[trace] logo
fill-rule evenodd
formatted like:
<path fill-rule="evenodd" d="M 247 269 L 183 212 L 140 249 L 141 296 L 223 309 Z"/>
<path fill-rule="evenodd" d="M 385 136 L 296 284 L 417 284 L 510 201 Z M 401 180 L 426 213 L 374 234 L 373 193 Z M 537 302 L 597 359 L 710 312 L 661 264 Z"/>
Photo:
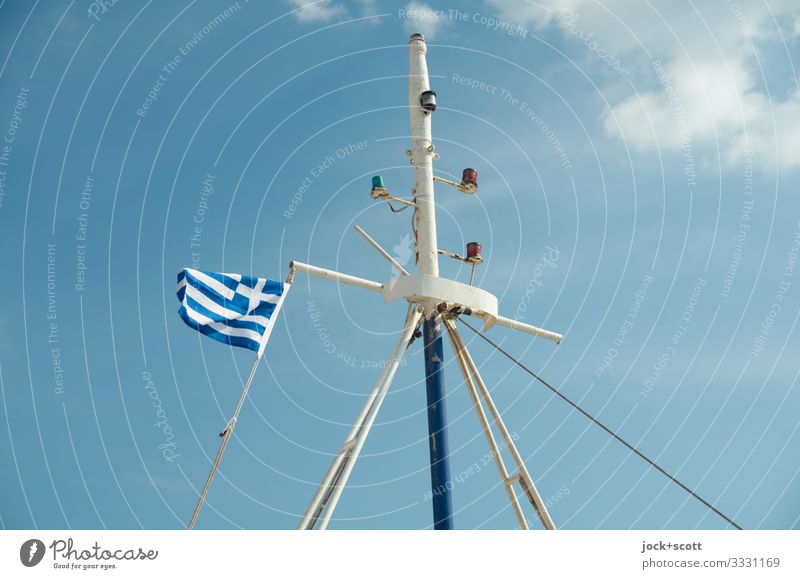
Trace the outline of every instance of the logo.
<path fill-rule="evenodd" d="M 27 567 L 33 567 L 40 563 L 45 554 L 45 546 L 43 542 L 37 539 L 30 539 L 23 543 L 20 549 L 20 559 L 23 565 Z"/>
<path fill-rule="evenodd" d="M 412 242 L 409 234 L 405 234 L 400 240 L 398 244 L 393 246 L 394 257 L 401 266 L 405 266 L 409 261 L 413 254 Z M 400 276 L 400 271 L 393 267 L 392 268 L 392 280 Z"/>

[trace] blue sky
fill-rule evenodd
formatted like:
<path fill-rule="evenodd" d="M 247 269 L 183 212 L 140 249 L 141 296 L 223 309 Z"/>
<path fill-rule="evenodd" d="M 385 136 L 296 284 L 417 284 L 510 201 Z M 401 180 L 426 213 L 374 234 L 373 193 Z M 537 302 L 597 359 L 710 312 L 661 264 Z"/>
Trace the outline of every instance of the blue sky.
<path fill-rule="evenodd" d="M 176 314 L 175 274 L 182 266 L 284 279 L 291 258 L 385 282 L 393 272 L 351 229 L 357 223 L 402 260 L 408 258 L 409 213 L 393 214 L 369 198 L 370 176 L 380 173 L 395 196 L 407 196 L 413 183 L 408 161 L 407 38 L 414 31 L 426 33 L 431 81 L 440 105 L 433 119 L 437 174 L 456 179 L 467 165 L 479 170 L 480 192 L 470 198 L 444 186 L 437 189 L 439 244 L 458 253 L 468 241 L 482 241 L 487 262 L 476 273 L 477 284 L 500 297 L 501 313 L 566 334 L 560 346 L 496 327 L 490 335 L 747 529 L 800 527 L 798 346 L 800 221 L 798 190 L 800 103 L 794 59 L 798 56 L 800 12 L 793 1 L 641 4 L 629 1 L 398 3 L 370 1 L 132 3 L 3 1 L 0 5 L 0 258 L 5 277 L 0 318 L 1 439 L 0 522 L 4 528 L 181 528 L 187 522 L 252 358 L 250 351 L 227 348 L 188 329 Z M 356 289 L 298 275 L 198 526 L 202 528 L 295 528 L 403 324 L 404 306 Z M 722 528 L 723 522 L 467 332 L 465 336 L 557 525 L 564 528 Z M 427 528 L 431 525 L 424 381 L 419 342 L 408 353 L 330 525 L 335 528 Z M 448 346 L 447 402 L 456 528 L 512 528 L 516 525 Z M 442 274 L 464 280 L 469 272 L 443 259 Z"/>

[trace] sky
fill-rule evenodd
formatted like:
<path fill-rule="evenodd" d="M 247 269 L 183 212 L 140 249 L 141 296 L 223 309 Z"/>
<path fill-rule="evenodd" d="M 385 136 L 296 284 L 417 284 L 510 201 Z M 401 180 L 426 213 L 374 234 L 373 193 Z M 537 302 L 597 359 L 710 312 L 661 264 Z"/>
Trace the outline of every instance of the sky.
<path fill-rule="evenodd" d="M 292 259 L 383 282 L 394 276 L 390 266 L 352 230 L 358 224 L 408 268 L 414 269 L 409 212 L 393 213 L 369 197 L 371 176 L 380 174 L 394 196 L 409 198 L 414 176 L 404 151 L 410 146 L 407 86 L 409 34 L 425 33 L 429 72 L 439 105 L 432 119 L 437 176 L 458 180 L 465 166 L 478 170 L 479 191 L 473 197 L 437 184 L 438 245 L 456 253 L 479 240 L 486 261 L 476 269 L 475 284 L 499 297 L 500 314 L 564 334 L 561 345 L 495 326 L 487 335 L 742 526 L 751 529 L 800 529 L 799 335 L 800 301 L 800 95 L 794 61 L 800 54 L 800 7 L 792 0 L 637 2 L 631 0 L 380 2 L 375 0 L 116 2 L 3 0 L 0 7 L 0 263 L 5 274 L 0 305 L 0 524 L 4 528 L 185 528 L 253 358 L 252 352 L 217 343 L 188 328 L 177 315 L 176 272 L 183 267 L 284 279 Z M 402 328 L 406 305 L 363 290 L 299 274 L 285 302 L 197 528 L 295 529 Z M 463 336 L 558 527 L 568 529 L 719 529 L 726 523 L 465 329 Z M 335 529 L 426 529 L 432 526 L 423 359 L 420 340 L 410 345 L 330 524 Z M 517 525 L 448 343 L 444 352 L 455 527 L 461 529 L 510 529 Z M 441 257 L 441 276 L 468 281 L 465 264 Z M 540 528 L 530 504 L 522 504 L 531 527 Z"/>

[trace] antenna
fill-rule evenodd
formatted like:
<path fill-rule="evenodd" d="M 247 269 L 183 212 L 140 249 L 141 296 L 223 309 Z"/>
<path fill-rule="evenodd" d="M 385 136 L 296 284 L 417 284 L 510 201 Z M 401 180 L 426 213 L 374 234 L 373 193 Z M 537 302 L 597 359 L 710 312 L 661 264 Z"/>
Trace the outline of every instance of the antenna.
<path fill-rule="evenodd" d="M 391 196 L 381 176 L 372 177 L 372 199 L 384 201 L 395 211 L 413 207 L 413 226 L 418 273 L 410 274 L 358 226 L 355 230 L 402 274 L 386 283 L 381 283 L 294 261 L 290 263 L 290 278 L 299 272 L 382 293 L 386 302 L 404 300 L 410 304 L 402 332 L 346 438 L 315 494 L 300 524 L 299 529 L 326 529 L 406 349 L 419 334 L 421 324 L 424 344 L 434 529 L 454 529 L 445 402 L 442 325 L 448 334 L 461 372 L 520 527 L 529 528 L 514 488 L 518 484 L 546 530 L 556 528 L 485 384 L 453 321 L 463 314 L 483 320 L 485 332 L 497 325 L 560 343 L 562 335 L 498 315 L 497 297 L 474 285 L 474 267 L 483 262 L 480 242 L 469 242 L 464 256 L 438 248 L 434 191 L 434 181 L 450 185 L 467 195 L 477 192 L 477 170 L 470 168 L 464 169 L 461 183 L 433 175 L 433 162 L 439 158 L 433 142 L 431 127 L 432 115 L 437 109 L 436 94 L 430 87 L 426 58 L 427 47 L 423 35 L 417 33 L 410 36 L 408 95 L 411 130 L 411 148 L 405 152 L 411 157 L 414 179 L 411 201 Z M 439 277 L 439 254 L 463 261 L 471 266 L 470 284 Z M 501 455 L 501 448 L 508 449 L 517 471 L 509 473 Z M 503 439 L 503 447 L 498 446 L 484 406 L 489 412 Z M 401 204 L 403 209 L 394 209 L 392 201 Z"/>

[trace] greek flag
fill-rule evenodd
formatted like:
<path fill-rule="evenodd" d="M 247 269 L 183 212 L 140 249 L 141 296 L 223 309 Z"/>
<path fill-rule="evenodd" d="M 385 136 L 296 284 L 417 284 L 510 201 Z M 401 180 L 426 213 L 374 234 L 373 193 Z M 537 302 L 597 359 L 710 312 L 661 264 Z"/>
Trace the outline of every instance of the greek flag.
<path fill-rule="evenodd" d="M 179 314 L 186 324 L 219 342 L 256 351 L 261 358 L 279 310 L 291 284 L 244 275 L 209 272 L 186 268 L 178 272 L 177 297 L 181 303 Z"/>

